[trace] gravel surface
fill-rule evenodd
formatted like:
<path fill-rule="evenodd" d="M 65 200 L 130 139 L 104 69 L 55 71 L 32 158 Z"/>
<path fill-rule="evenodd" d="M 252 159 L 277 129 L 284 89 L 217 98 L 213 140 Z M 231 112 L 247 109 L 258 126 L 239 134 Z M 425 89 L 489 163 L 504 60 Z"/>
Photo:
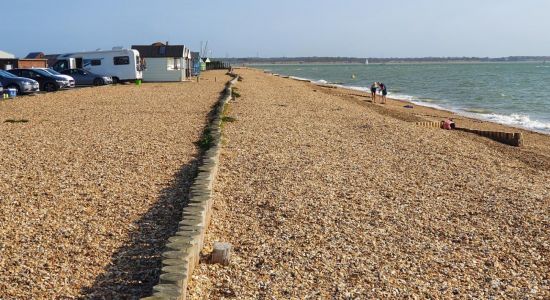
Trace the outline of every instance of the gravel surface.
<path fill-rule="evenodd" d="M 406 122 L 416 119 L 403 112 L 368 103 L 365 97 L 343 96 L 309 84 L 266 75 L 259 71 L 240 69 L 244 80 L 237 85 L 241 97 L 231 104 L 226 113 L 236 121 L 224 123 L 224 142 L 217 182 L 212 222 L 206 237 L 205 256 L 215 241 L 231 242 L 234 248 L 231 265 L 227 267 L 202 263 L 195 271 L 189 290 L 192 299 L 400 299 L 453 298 L 550 299 L 550 293 L 550 165 L 547 159 L 549 136 L 536 136 L 540 143 L 524 149 L 510 147 L 466 133 L 413 126 Z M 527 161 L 520 159 L 524 152 L 533 157 Z M 545 153 L 538 153 L 532 149 L 543 149 Z"/>
<path fill-rule="evenodd" d="M 63 299 L 80 298 L 133 299 L 150 294 L 152 285 L 157 284 L 161 255 L 166 239 L 176 230 L 180 211 L 196 167 L 197 148 L 194 143 L 198 140 L 211 107 L 215 103 L 229 78 L 222 72 L 206 72 L 200 82 L 167 83 L 87 88 L 19 98 L 15 101 L 0 101 L 0 299 Z"/>

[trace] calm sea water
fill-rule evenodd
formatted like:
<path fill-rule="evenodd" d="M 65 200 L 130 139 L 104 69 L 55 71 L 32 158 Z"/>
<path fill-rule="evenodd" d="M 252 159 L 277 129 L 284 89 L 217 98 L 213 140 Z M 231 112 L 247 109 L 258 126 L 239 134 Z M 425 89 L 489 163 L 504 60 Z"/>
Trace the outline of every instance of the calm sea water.
<path fill-rule="evenodd" d="M 463 115 L 543 132 L 550 133 L 550 63 L 490 63 L 468 64 L 380 64 L 358 65 L 256 65 L 255 67 L 281 74 L 294 76 L 324 83 L 332 83 L 355 89 L 367 91 L 373 81 L 380 81 L 387 85 L 390 97 L 407 100 L 417 104 L 449 110 Z"/>

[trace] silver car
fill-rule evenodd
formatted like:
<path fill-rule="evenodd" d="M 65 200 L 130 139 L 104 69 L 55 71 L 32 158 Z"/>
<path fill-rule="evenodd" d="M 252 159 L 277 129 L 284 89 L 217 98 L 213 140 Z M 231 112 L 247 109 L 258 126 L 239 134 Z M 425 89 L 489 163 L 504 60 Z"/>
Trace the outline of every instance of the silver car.
<path fill-rule="evenodd" d="M 107 76 L 96 74 L 84 69 L 68 69 L 61 72 L 61 73 L 72 77 L 75 79 L 76 85 L 93 85 L 95 86 L 112 84 L 113 80 L 111 76 Z"/>
<path fill-rule="evenodd" d="M 39 91 L 39 83 L 36 81 L 28 78 L 20 77 L 14 75 L 4 70 L 0 70 L 0 82 L 4 87 L 5 89 L 12 88 L 17 90 L 18 95 L 35 93 Z"/>

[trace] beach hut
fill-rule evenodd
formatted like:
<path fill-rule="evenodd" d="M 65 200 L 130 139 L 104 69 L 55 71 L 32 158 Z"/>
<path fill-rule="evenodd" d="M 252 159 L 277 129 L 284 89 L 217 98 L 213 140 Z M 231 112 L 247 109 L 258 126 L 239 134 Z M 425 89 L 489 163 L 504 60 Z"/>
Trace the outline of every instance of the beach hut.
<path fill-rule="evenodd" d="M 186 73 L 186 77 L 189 78 L 192 76 L 192 64 L 191 60 L 192 60 L 191 50 L 187 48 L 186 47 L 185 58 L 185 63 Z"/>
<path fill-rule="evenodd" d="M 183 81 L 187 79 L 188 67 L 190 56 L 190 52 L 188 48 L 183 45 L 170 45 L 158 42 L 151 45 L 133 45 L 132 49 L 139 51 L 141 57 L 144 61 L 146 68 L 143 72 L 143 81 L 148 82 L 172 82 Z"/>
<path fill-rule="evenodd" d="M 200 53 L 198 52 L 191 52 L 191 75 L 194 76 L 198 76 L 200 75 L 201 67 L 201 62 Z"/>
<path fill-rule="evenodd" d="M 207 67 L 207 64 L 211 62 L 209 58 L 201 58 L 200 65 L 200 70 L 202 71 L 206 71 Z"/>

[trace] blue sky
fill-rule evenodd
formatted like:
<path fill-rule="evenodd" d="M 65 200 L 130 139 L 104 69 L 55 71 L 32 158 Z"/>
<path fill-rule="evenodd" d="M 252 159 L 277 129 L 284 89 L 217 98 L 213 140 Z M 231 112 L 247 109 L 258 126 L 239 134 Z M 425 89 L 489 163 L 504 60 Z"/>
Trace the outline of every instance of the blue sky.
<path fill-rule="evenodd" d="M 199 49 L 201 41 L 207 41 L 215 57 L 271 56 L 341 56 L 374 57 L 473 56 L 550 55 L 550 0 L 468 0 L 454 1 L 432 0 L 344 0 L 340 1 L 318 0 L 279 0 L 275 1 L 227 0 L 194 1 L 182 0 L 93 0 L 58 0 L 54 1 L 32 0 L 8 1 L 11 13 L 2 12 L 3 37 L 0 41 L 0 49 L 22 56 L 32 51 L 59 53 L 84 50 L 109 49 L 114 46 L 130 46 L 134 44 L 148 44 L 158 41 L 168 41 L 172 44 L 184 44 L 195 50 Z"/>

